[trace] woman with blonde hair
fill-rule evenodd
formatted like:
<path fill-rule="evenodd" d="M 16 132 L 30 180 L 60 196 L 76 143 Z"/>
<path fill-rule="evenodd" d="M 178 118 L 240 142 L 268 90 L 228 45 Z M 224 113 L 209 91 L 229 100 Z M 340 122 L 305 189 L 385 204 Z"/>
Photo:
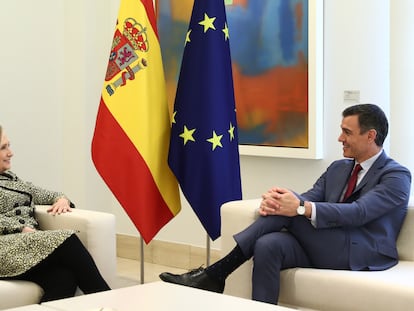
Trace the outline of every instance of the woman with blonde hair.
<path fill-rule="evenodd" d="M 51 205 L 48 212 L 55 215 L 70 212 L 75 207 L 63 193 L 43 189 L 21 179 L 10 170 L 13 153 L 10 147 L 10 142 L 0 124 L 0 256 L 1 260 L 0 271 L 0 279 L 28 280 L 38 284 L 44 291 L 41 302 L 74 296 L 77 286 L 86 294 L 107 290 L 111 289 L 101 275 L 93 259 L 73 230 L 55 230 L 45 231 L 39 230 L 39 225 L 34 216 L 35 204 Z"/>

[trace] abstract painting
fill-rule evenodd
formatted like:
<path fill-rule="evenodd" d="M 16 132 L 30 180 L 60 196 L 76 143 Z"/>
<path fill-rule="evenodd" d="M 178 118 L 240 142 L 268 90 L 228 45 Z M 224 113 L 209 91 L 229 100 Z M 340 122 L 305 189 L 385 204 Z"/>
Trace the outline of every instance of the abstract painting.
<path fill-rule="evenodd" d="M 226 6 L 227 20 L 229 31 L 240 150 L 240 154 L 253 155 L 310 158 L 320 158 L 322 151 L 321 122 L 323 55 L 322 57 L 323 7 L 322 0 L 231 0 Z M 157 0 L 158 25 L 167 85 L 169 105 L 173 106 L 186 34 L 194 0 Z"/>

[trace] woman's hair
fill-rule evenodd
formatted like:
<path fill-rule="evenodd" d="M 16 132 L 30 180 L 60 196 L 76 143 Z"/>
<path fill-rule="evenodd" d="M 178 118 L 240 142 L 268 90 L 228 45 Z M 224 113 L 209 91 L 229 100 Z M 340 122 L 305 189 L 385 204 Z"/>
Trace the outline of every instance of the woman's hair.
<path fill-rule="evenodd" d="M 354 115 L 358 116 L 359 123 L 361 131 L 361 135 L 371 129 L 375 129 L 377 133 L 376 137 L 375 142 L 377 146 L 382 146 L 384 141 L 387 136 L 388 132 L 388 121 L 384 113 L 381 108 L 373 104 L 360 104 L 349 107 L 343 111 L 343 117 Z"/>
<path fill-rule="evenodd" d="M 0 141 L 1 143 L 2 131 L 2 127 L 0 124 Z"/>

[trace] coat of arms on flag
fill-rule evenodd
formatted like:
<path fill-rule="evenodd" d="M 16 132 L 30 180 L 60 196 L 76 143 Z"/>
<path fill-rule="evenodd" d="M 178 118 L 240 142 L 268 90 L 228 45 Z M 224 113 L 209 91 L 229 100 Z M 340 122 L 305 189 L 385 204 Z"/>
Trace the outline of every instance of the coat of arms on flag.
<path fill-rule="evenodd" d="M 106 89 L 109 95 L 113 95 L 117 87 L 125 85 L 127 80 L 133 80 L 135 77 L 135 73 L 147 66 L 147 61 L 144 57 L 139 57 L 136 51 L 147 52 L 149 47 L 148 41 L 145 28 L 133 18 L 127 18 L 123 23 L 123 30 L 122 34 L 117 28 L 115 32 L 111 50 L 106 74 L 105 81 L 110 81 L 117 75 L 121 73 L 120 77 L 111 84 L 106 85 Z"/>

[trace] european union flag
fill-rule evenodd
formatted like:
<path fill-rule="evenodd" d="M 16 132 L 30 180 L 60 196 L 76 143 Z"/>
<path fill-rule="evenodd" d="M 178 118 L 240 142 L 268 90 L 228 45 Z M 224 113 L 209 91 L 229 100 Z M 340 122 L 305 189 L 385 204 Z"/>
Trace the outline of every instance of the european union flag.
<path fill-rule="evenodd" d="M 220 208 L 223 203 L 242 198 L 241 190 L 240 169 L 236 115 L 229 41 L 229 32 L 226 19 L 224 0 L 195 0 L 186 39 L 174 107 L 169 154 L 169 164 L 179 183 L 184 195 L 212 240 L 218 238 L 221 233 L 221 227 Z"/>

